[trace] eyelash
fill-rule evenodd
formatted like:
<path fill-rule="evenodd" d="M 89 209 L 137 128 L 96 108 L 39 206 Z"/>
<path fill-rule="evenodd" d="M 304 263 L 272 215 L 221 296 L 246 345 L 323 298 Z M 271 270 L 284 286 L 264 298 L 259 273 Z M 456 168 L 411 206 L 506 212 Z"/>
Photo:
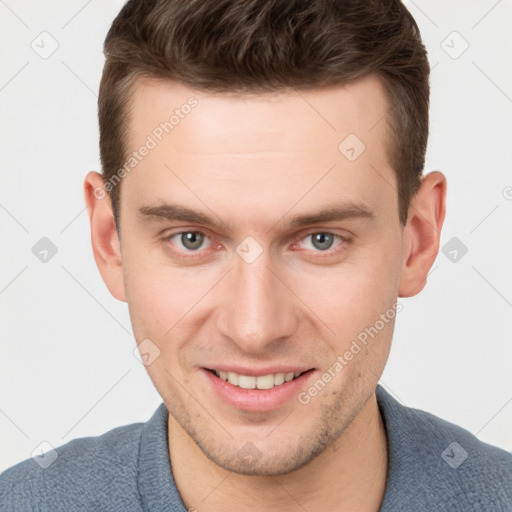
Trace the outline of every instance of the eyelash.
<path fill-rule="evenodd" d="M 319 255 L 315 258 L 325 258 L 334 256 L 348 244 L 352 243 L 352 238 L 350 237 L 340 235 L 329 231 L 312 230 L 302 235 L 297 241 L 292 243 L 292 247 L 314 234 L 328 234 L 333 236 L 336 241 L 336 239 L 340 242 L 333 247 L 324 251 L 318 250 L 311 250 Z M 214 243 L 205 231 L 191 229 L 189 230 L 183 230 L 167 234 L 162 239 L 163 241 L 175 245 L 170 241 L 175 237 L 187 233 L 195 233 L 206 236 L 204 237 L 210 241 L 210 244 Z M 195 250 L 190 250 L 184 249 L 179 251 L 179 253 L 184 253 L 188 255 L 184 256 L 188 259 L 198 258 L 203 256 L 204 250 L 199 249 Z M 193 255 L 197 252 L 197 256 Z"/>

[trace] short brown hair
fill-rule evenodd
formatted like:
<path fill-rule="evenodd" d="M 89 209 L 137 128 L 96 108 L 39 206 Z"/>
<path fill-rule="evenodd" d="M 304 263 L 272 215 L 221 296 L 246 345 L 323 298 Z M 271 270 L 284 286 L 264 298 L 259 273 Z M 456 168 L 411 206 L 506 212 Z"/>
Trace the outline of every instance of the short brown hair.
<path fill-rule="evenodd" d="M 375 72 L 382 80 L 389 98 L 388 124 L 390 131 L 389 159 L 396 173 L 400 222 L 405 225 L 410 202 L 421 181 L 428 135 L 429 83 L 430 68 L 417 24 L 399 0 L 128 0 L 114 21 L 103 44 L 106 60 L 100 85 L 98 105 L 101 159 L 104 181 L 108 181 L 125 162 L 129 120 L 129 102 L 135 81 L 140 78 L 171 79 L 203 91 L 252 93 L 277 91 L 287 88 L 306 89 L 332 86 Z M 109 191 L 117 226 L 120 186 L 115 186 Z"/>

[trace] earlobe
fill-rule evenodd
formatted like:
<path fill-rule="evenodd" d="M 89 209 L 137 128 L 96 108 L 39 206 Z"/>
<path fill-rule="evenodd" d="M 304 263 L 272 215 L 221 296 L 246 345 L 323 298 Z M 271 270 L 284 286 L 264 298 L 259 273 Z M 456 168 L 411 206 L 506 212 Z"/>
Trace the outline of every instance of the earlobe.
<path fill-rule="evenodd" d="M 124 282 L 122 268 L 120 243 L 113 215 L 109 196 L 103 188 L 103 179 L 100 173 L 92 171 L 86 175 L 84 182 L 84 194 L 90 222 L 92 249 L 97 266 L 107 287 L 114 297 L 122 301 L 126 301 Z"/>
<path fill-rule="evenodd" d="M 420 186 L 411 203 L 407 222 L 404 233 L 404 248 L 402 274 L 399 290 L 399 297 L 408 297 L 413 296 L 420 292 L 425 286 L 428 274 L 438 254 L 441 231 L 445 216 L 446 200 L 446 177 L 441 173 L 437 171 L 429 174 L 424 177 Z"/>

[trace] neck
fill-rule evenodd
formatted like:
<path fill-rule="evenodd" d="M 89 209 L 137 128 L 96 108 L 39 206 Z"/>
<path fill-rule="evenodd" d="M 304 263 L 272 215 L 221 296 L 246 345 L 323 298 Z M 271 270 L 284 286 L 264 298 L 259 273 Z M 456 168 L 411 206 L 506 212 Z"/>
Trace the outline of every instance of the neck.
<path fill-rule="evenodd" d="M 387 440 L 384 425 L 379 412 L 375 393 L 370 398 L 337 440 L 308 464 L 293 472 L 276 476 L 250 476 L 237 474 L 223 469 L 208 459 L 178 423 L 169 414 L 169 447 L 174 477 L 178 490 L 187 509 L 196 509 L 202 512 L 214 512 L 232 509 L 250 512 L 264 510 L 270 502 L 275 510 L 283 511 L 303 509 L 308 510 L 325 510 L 375 512 L 379 510 L 385 491 L 388 461 Z"/>

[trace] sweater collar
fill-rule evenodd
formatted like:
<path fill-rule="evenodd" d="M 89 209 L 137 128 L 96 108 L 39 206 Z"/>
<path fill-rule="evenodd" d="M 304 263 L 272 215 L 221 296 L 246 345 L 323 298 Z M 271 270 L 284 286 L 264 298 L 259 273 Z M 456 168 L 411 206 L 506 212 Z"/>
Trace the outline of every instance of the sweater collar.
<path fill-rule="evenodd" d="M 140 488 L 140 493 L 145 506 L 145 510 L 152 512 L 164 511 L 177 512 L 185 512 L 186 508 L 177 489 L 171 468 L 167 438 L 167 432 L 168 410 L 163 402 L 151 418 L 144 426 L 141 439 L 139 457 L 138 480 Z"/>

